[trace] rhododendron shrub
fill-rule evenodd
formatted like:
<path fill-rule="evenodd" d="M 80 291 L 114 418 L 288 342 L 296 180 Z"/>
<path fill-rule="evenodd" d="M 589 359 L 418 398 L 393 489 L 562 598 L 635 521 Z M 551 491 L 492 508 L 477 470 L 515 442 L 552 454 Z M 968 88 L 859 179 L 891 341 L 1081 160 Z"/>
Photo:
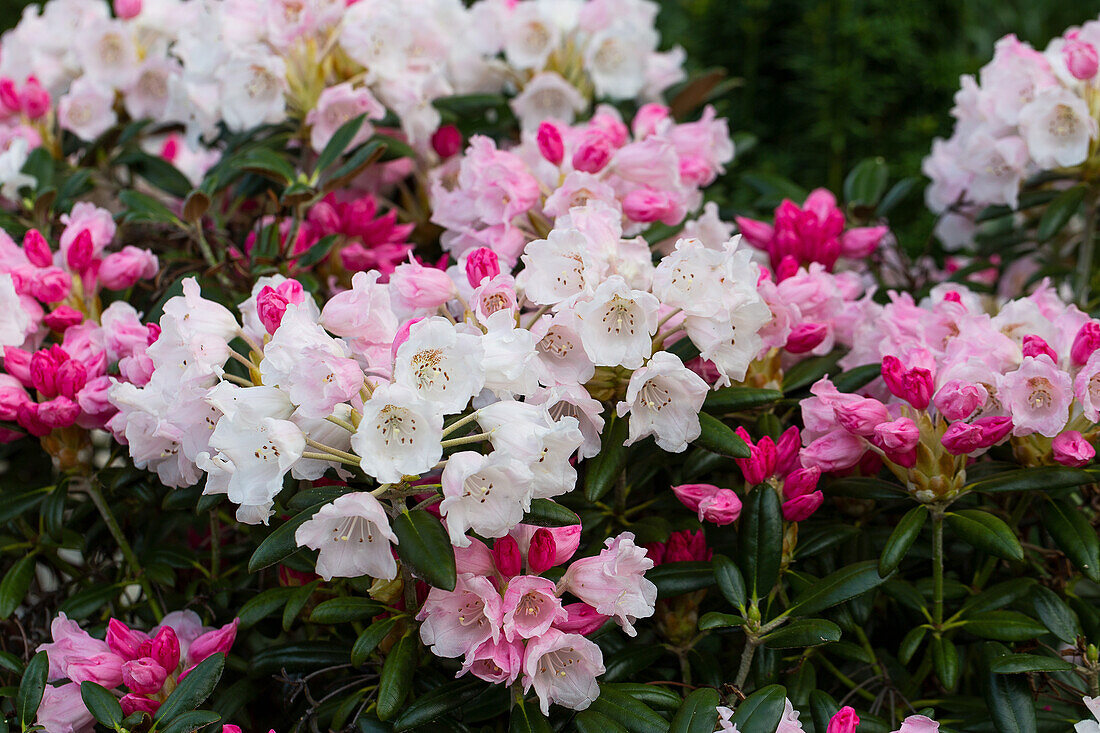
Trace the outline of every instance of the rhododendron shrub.
<path fill-rule="evenodd" d="M 655 4 L 644 0 L 478 2 L 49 0 L 0 39 L 0 709 L 3 729 L 55 733 L 182 731 L 688 731 L 692 733 L 1095 731 L 1100 723 L 1100 566 L 1095 458 L 1100 420 L 1100 324 L 1090 294 L 1097 51 L 1087 22 L 1039 53 L 1010 37 L 958 100 L 956 137 L 934 149 L 929 196 L 941 233 L 975 240 L 963 255 L 927 248 L 890 221 L 914 180 L 893 183 L 883 159 L 860 162 L 837 192 L 741 173 L 733 121 L 719 117 L 714 74 L 687 80 L 682 50 L 657 32 Z M 1068 278 L 1054 264 L 1077 248 L 1083 275 Z"/>

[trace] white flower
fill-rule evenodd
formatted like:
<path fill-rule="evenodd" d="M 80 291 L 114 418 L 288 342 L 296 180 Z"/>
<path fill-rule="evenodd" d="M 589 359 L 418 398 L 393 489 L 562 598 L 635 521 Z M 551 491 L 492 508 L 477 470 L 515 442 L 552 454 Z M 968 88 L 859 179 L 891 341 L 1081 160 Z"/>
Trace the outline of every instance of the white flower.
<path fill-rule="evenodd" d="M 545 239 L 532 241 L 527 245 L 521 258 L 524 268 L 517 279 L 517 283 L 523 290 L 526 297 L 538 305 L 571 305 L 579 298 L 591 294 L 606 274 L 606 264 L 592 256 L 593 246 L 588 237 L 576 228 L 555 226 Z"/>
<path fill-rule="evenodd" d="M 86 141 L 94 140 L 113 126 L 118 120 L 113 108 L 113 91 L 102 87 L 88 77 L 81 77 L 72 84 L 68 92 L 58 101 L 58 120 L 61 128 L 69 131 Z"/>
<path fill-rule="evenodd" d="M 654 29 L 625 24 L 621 24 L 594 35 L 587 47 L 585 65 L 599 96 L 614 99 L 627 99 L 636 97 L 646 83 L 646 69 L 649 53 L 657 44 L 657 35 Z"/>
<path fill-rule="evenodd" d="M 659 301 L 651 293 L 631 289 L 622 277 L 616 275 L 610 277 L 598 286 L 591 300 L 576 305 L 576 311 L 581 321 L 580 333 L 585 350 L 596 366 L 623 366 L 629 369 L 639 368 L 652 351 L 651 337 L 656 332 Z"/>
<path fill-rule="evenodd" d="M 519 69 L 538 69 L 544 66 L 551 52 L 560 44 L 561 32 L 553 20 L 544 14 L 549 4 L 537 2 L 526 2 L 516 4 L 505 21 L 505 40 L 504 51 L 508 63 Z"/>
<path fill-rule="evenodd" d="M 1100 697 L 1084 697 L 1083 702 L 1092 714 L 1095 720 L 1084 720 L 1076 723 L 1074 729 L 1075 733 L 1100 733 Z"/>
<path fill-rule="evenodd" d="M 974 174 L 967 192 L 977 200 L 994 204 L 1006 204 L 1014 208 L 1017 204 L 1019 188 L 1025 174 L 1028 161 L 1028 151 L 1023 139 L 1013 135 L 994 140 L 986 131 L 978 131 L 970 137 L 962 160 L 964 167 Z"/>
<path fill-rule="evenodd" d="M 350 443 L 361 459 L 361 466 L 365 472 L 384 483 L 396 483 L 405 475 L 418 475 L 432 468 L 442 458 L 442 415 L 429 403 L 419 398 L 413 389 L 399 384 L 377 386 L 372 396 L 363 406 L 361 422 Z"/>
<path fill-rule="evenodd" d="M 621 418 L 629 413 L 629 438 L 624 445 L 630 445 L 647 436 L 654 435 L 657 445 L 668 452 L 681 452 L 698 437 L 701 431 L 698 415 L 708 390 L 708 385 L 697 374 L 686 368 L 678 357 L 671 353 L 662 351 L 654 354 L 646 366 L 639 369 L 632 374 L 624 401 L 617 403 L 617 413 Z"/>
<path fill-rule="evenodd" d="M 77 56 L 87 77 L 100 84 L 115 89 L 122 89 L 128 86 L 136 76 L 139 65 L 138 51 L 130 30 L 124 22 L 117 20 L 108 20 L 96 24 L 86 31 L 78 35 L 76 50 Z"/>
<path fill-rule="evenodd" d="M 547 71 L 538 74 L 525 84 L 522 92 L 510 101 L 510 106 L 524 129 L 535 129 L 542 121 L 553 120 L 568 124 L 572 123 L 577 113 L 583 111 L 587 105 L 585 98 L 579 91 L 558 73 Z"/>
<path fill-rule="evenodd" d="M 515 458 L 528 467 L 533 477 L 532 494 L 534 498 L 550 498 L 572 490 L 576 482 L 576 470 L 570 463 L 569 459 L 584 441 L 577 419 L 566 415 L 555 421 L 545 406 L 507 400 L 486 406 L 478 411 L 478 424 L 491 435 L 489 439 L 495 450 Z"/>
<path fill-rule="evenodd" d="M 484 350 L 479 336 L 459 332 L 451 322 L 441 317 L 431 317 L 414 324 L 409 332 L 409 338 L 398 348 L 394 364 L 394 379 L 396 383 L 410 388 L 440 414 L 454 414 L 465 408 L 471 398 L 478 394 L 485 385 Z"/>
<path fill-rule="evenodd" d="M 570 310 L 563 310 L 551 317 L 543 317 L 531 329 L 539 339 L 535 345 L 536 361 L 531 366 L 539 382 L 547 386 L 562 384 L 584 384 L 594 376 L 595 367 L 585 351 L 578 331 L 579 323 L 574 312 Z"/>
<path fill-rule="evenodd" d="M 604 427 L 603 404 L 592 398 L 582 383 L 564 384 L 541 389 L 528 399 L 528 403 L 547 407 L 550 415 L 556 421 L 569 417 L 576 419 L 584 441 L 578 450 L 579 459 L 590 458 L 599 453 L 601 446 L 600 435 Z"/>
<path fill-rule="evenodd" d="M 584 710 L 599 696 L 600 690 L 596 678 L 605 672 L 601 650 L 595 643 L 578 634 L 567 634 L 553 628 L 532 640 L 526 645 L 523 662 L 523 681 L 525 693 L 533 687 L 539 698 L 542 712 L 548 715 L 550 703 L 556 703 L 575 710 Z"/>
<path fill-rule="evenodd" d="M 282 59 L 261 49 L 252 49 L 235 56 L 225 65 L 220 74 L 222 95 L 221 110 L 224 121 L 231 131 L 242 131 L 262 124 L 281 122 L 286 116 L 284 93 L 287 87 L 285 63 Z"/>
<path fill-rule="evenodd" d="M 343 427 L 323 418 L 305 418 L 296 413 L 290 419 L 302 429 L 304 434 L 317 442 L 350 453 L 352 433 Z M 292 469 L 292 476 L 297 479 L 314 480 L 321 478 L 330 468 L 336 470 L 337 474 L 343 477 L 351 476 L 344 465 L 334 459 L 330 461 L 311 458 L 302 458 Z M 337 404 L 332 414 L 346 423 L 351 423 L 352 407 L 345 403 Z"/>
<path fill-rule="evenodd" d="M 1037 164 L 1046 168 L 1073 166 L 1084 162 L 1088 155 L 1089 140 L 1097 136 L 1097 122 L 1091 116 L 1084 100 L 1061 86 L 1041 91 L 1035 99 L 1021 109 L 1019 117 L 1020 130 L 1027 144 L 1031 157 Z"/>
<path fill-rule="evenodd" d="M 32 324 L 31 317 L 25 310 L 15 289 L 12 277 L 9 273 L 0 273 L 0 347 L 7 346 L 21 347 L 26 339 L 28 330 Z"/>
<path fill-rule="evenodd" d="M 485 537 L 502 537 L 522 520 L 524 513 L 530 509 L 532 474 L 521 463 L 498 452 L 486 456 L 472 451 L 463 451 L 450 456 L 443 470 L 441 481 L 444 498 L 440 505 L 441 514 L 446 518 L 448 531 L 453 545 L 464 548 L 471 543 L 464 533 L 470 529 Z"/>
<path fill-rule="evenodd" d="M 492 391 L 500 399 L 532 394 L 538 387 L 537 370 L 533 367 L 538 357 L 535 348 L 536 336 L 528 329 L 516 328 L 513 315 L 506 311 L 498 311 L 485 319 L 486 332 L 481 339 L 484 351 L 485 388 Z"/>
<path fill-rule="evenodd" d="M 24 137 L 15 137 L 8 145 L 7 149 L 0 153 L 0 195 L 11 200 L 18 200 L 18 192 L 21 187 L 26 186 L 34 187 L 38 181 L 33 177 L 21 171 L 29 156 L 29 143 Z"/>
<path fill-rule="evenodd" d="M 713 318 L 689 316 L 684 319 L 685 330 L 691 341 L 699 348 L 702 357 L 712 362 L 722 375 L 716 386 L 727 386 L 731 381 L 740 381 L 744 379 L 748 366 L 764 346 L 759 330 L 772 319 L 772 312 L 762 300 L 757 300 Z"/>
<path fill-rule="evenodd" d="M 721 250 L 710 249 L 697 239 L 681 239 L 677 241 L 674 252 L 661 260 L 656 269 L 653 280 L 653 291 L 663 305 L 680 308 L 688 315 L 711 317 L 744 303 L 759 299 L 755 286 L 755 276 L 758 270 L 750 261 L 751 252 L 737 249 L 740 236 L 729 241 Z"/>
<path fill-rule="evenodd" d="M 358 492 L 343 495 L 323 507 L 295 531 L 295 540 L 298 546 L 319 550 L 316 566 L 317 573 L 328 582 L 334 577 L 359 577 L 364 575 L 384 580 L 393 580 L 397 575 L 397 566 L 391 550 L 391 543 L 398 544 L 398 539 L 391 529 L 388 517 L 379 501 L 370 492 Z"/>

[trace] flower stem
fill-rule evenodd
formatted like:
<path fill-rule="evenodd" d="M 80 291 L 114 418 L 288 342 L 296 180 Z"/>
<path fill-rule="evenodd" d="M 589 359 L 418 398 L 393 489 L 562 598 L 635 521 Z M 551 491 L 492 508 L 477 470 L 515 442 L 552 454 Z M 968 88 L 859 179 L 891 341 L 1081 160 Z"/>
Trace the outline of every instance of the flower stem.
<path fill-rule="evenodd" d="M 932 551 L 933 573 L 933 613 L 934 625 L 938 633 L 943 624 L 944 606 L 944 561 L 943 528 L 944 517 L 943 510 L 939 507 L 932 507 Z"/>
<path fill-rule="evenodd" d="M 737 688 L 741 688 L 748 676 L 755 651 L 760 642 L 756 637 L 751 635 L 746 637 L 746 643 L 741 658 L 737 676 L 734 683 Z"/>
<path fill-rule="evenodd" d="M 462 445 L 480 442 L 486 440 L 491 436 L 491 432 L 484 432 L 461 437 L 441 441 L 442 448 L 447 448 Z"/>
<path fill-rule="evenodd" d="M 1084 233 L 1078 254 L 1076 285 L 1075 289 L 1079 306 L 1084 310 L 1088 308 L 1097 225 L 1098 194 L 1090 191 L 1085 200 L 1086 216 Z"/>
<path fill-rule="evenodd" d="M 95 479 L 90 479 L 86 487 L 86 491 L 102 517 L 109 531 L 119 547 L 131 570 L 135 575 L 147 598 L 150 608 L 158 622 L 163 618 L 163 614 L 157 602 L 150 584 L 135 554 L 104 497 L 98 483 Z"/>

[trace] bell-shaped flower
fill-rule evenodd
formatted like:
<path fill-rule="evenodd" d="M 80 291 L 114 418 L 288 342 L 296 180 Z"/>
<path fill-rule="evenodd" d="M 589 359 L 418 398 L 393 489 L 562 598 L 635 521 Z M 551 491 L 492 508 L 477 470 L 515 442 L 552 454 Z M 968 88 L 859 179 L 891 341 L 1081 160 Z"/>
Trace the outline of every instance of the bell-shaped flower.
<path fill-rule="evenodd" d="M 487 640 L 498 641 L 501 637 L 501 626 L 503 614 L 501 596 L 491 582 L 485 577 L 465 573 L 459 575 L 453 592 L 432 587 L 416 618 L 421 622 L 420 636 L 423 643 L 431 647 L 432 652 L 437 656 L 449 658 L 463 656 L 468 660 L 473 660 L 478 648 Z"/>
<path fill-rule="evenodd" d="M 621 276 L 611 275 L 597 287 L 591 299 L 577 304 L 576 311 L 581 323 L 580 332 L 582 343 L 588 355 L 596 366 L 621 366 L 631 369 L 638 369 L 652 352 L 651 336 L 656 332 L 659 301 L 650 293 L 630 288 Z"/>
<path fill-rule="evenodd" d="M 632 374 L 624 400 L 617 405 L 617 413 L 621 418 L 629 414 L 629 437 L 625 445 L 630 445 L 650 435 L 654 436 L 658 446 L 669 452 L 681 452 L 700 435 L 701 429 L 698 415 L 709 387 L 704 380 L 686 367 L 678 357 L 669 352 L 662 351 L 653 355 L 647 364 Z"/>
<path fill-rule="evenodd" d="M 559 704 L 575 710 L 585 710 L 600 694 L 596 678 L 604 672 L 602 653 L 597 645 L 578 634 L 564 633 L 556 629 L 551 629 L 527 643 L 523 661 L 523 681 L 525 693 L 533 687 L 539 698 L 542 712 L 548 715 L 550 704 Z"/>
<path fill-rule="evenodd" d="M 319 550 L 316 566 L 316 572 L 328 581 L 335 577 L 352 578 L 366 576 L 389 581 L 396 577 L 397 567 L 390 546 L 399 542 L 390 527 L 389 520 L 380 502 L 369 491 L 344 494 L 322 508 L 294 532 L 297 545 Z"/>
<path fill-rule="evenodd" d="M 442 317 L 431 317 L 413 324 L 409 331 L 408 339 L 397 349 L 394 364 L 394 379 L 396 383 L 412 390 L 429 406 L 441 414 L 458 413 L 466 407 L 470 399 L 480 393 L 485 383 L 485 374 L 483 366 L 484 350 L 479 337 L 458 331 L 453 323 Z"/>
<path fill-rule="evenodd" d="M 399 384 L 377 386 L 370 399 L 363 404 L 361 421 L 351 440 L 352 447 L 360 459 L 360 464 L 364 471 L 382 483 L 397 483 L 405 475 L 418 475 L 432 468 L 442 458 L 442 416 L 433 405 L 419 397 L 413 388 Z"/>
<path fill-rule="evenodd" d="M 1063 429 L 1069 417 L 1069 408 L 1073 398 L 1072 380 L 1068 374 L 1060 370 L 1048 356 L 1025 357 L 1019 368 L 1000 377 L 997 384 L 997 397 L 1012 417 L 1014 435 L 1020 436 L 1036 433 L 1053 438 Z"/>
<path fill-rule="evenodd" d="M 471 451 L 463 451 L 450 456 L 443 470 L 441 481 L 444 498 L 440 505 L 440 512 L 446 519 L 448 532 L 453 545 L 463 547 L 471 543 L 464 533 L 470 529 L 485 537 L 502 537 L 518 524 L 530 507 L 532 480 L 531 472 L 520 462 L 495 451 L 488 456 Z"/>
<path fill-rule="evenodd" d="M 646 555 L 646 550 L 634 544 L 634 534 L 627 532 L 606 540 L 606 548 L 597 556 L 573 561 L 558 585 L 559 589 L 567 590 L 602 614 L 615 617 L 629 636 L 636 636 L 633 621 L 653 615 L 657 591 L 656 586 L 644 577 L 644 572 L 655 565 Z"/>
<path fill-rule="evenodd" d="M 510 685 L 515 682 L 522 670 L 522 662 L 524 646 L 522 640 L 509 641 L 502 639 L 495 641 L 491 639 L 484 642 L 464 661 L 459 677 L 469 672 L 479 679 L 496 684 Z"/>

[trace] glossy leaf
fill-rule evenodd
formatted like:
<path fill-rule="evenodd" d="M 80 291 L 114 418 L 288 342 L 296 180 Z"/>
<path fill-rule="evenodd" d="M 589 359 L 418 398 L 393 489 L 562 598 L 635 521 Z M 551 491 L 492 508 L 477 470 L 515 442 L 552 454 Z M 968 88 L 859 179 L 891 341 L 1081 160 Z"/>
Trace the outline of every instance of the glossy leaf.
<path fill-rule="evenodd" d="M 21 722 L 24 729 L 33 722 L 37 713 L 47 681 L 47 676 L 49 669 L 49 663 L 46 651 L 37 652 L 27 665 L 20 683 L 16 697 L 16 719 Z"/>
<path fill-rule="evenodd" d="M 35 559 L 35 554 L 31 553 L 21 558 L 12 565 L 0 582 L 0 619 L 7 619 L 22 602 L 27 593 L 34 575 Z"/>
<path fill-rule="evenodd" d="M 748 458 L 750 454 L 747 444 L 731 428 L 721 421 L 702 411 L 699 415 L 701 433 L 693 444 L 720 455 L 735 458 Z"/>
<path fill-rule="evenodd" d="M 669 733 L 714 733 L 718 718 L 717 706 L 721 703 L 718 691 L 711 688 L 700 688 L 688 695 L 672 720 L 669 729 Z"/>
<path fill-rule="evenodd" d="M 1008 560 L 1023 560 L 1023 550 L 1016 536 L 1004 521 L 986 511 L 978 509 L 972 509 L 946 513 L 947 521 L 953 531 L 970 545 L 989 554 Z"/>
<path fill-rule="evenodd" d="M 878 573 L 882 576 L 886 576 L 893 572 L 903 560 L 917 538 L 928 517 L 928 511 L 926 505 L 918 505 L 905 514 L 899 521 L 886 543 L 880 556 L 878 567 Z"/>
<path fill-rule="evenodd" d="M 455 588 L 457 577 L 453 546 L 439 519 L 425 510 L 401 512 L 392 522 L 393 531 L 399 540 L 397 548 L 401 560 L 418 576 L 434 587 L 449 591 Z"/>
<path fill-rule="evenodd" d="M 783 686 L 773 684 L 762 688 L 753 693 L 738 706 L 731 720 L 735 727 L 740 731 L 775 731 L 782 717 L 785 706 L 786 691 Z"/>
<path fill-rule="evenodd" d="M 388 617 L 372 624 L 360 634 L 351 650 L 351 663 L 356 666 L 361 666 L 378 645 L 392 630 L 399 619 L 392 617 Z"/>
<path fill-rule="evenodd" d="M 376 712 L 379 718 L 384 721 L 389 720 L 400 711 L 411 689 L 413 677 L 417 664 L 419 641 L 415 633 L 410 630 L 405 633 L 390 650 L 382 667 L 378 687 Z"/>
<path fill-rule="evenodd" d="M 752 490 L 745 503 L 738 536 L 742 566 L 753 599 L 766 596 L 778 580 L 782 553 L 783 527 L 780 503 L 775 491 L 770 486 L 762 485 Z"/>
<path fill-rule="evenodd" d="M 440 685 L 418 698 L 404 709 L 393 724 L 395 733 L 400 733 L 429 723 L 447 713 L 456 710 L 485 691 L 486 683 L 476 678 L 466 677 Z"/>
<path fill-rule="evenodd" d="M 780 390 L 731 386 L 708 392 L 704 402 L 703 409 L 710 412 L 725 413 L 752 409 L 768 405 L 783 398 L 783 394 Z"/>
<path fill-rule="evenodd" d="M 585 498 L 591 502 L 599 501 L 613 486 L 625 467 L 628 450 L 623 445 L 628 436 L 628 419 L 619 417 L 612 412 L 608 415 L 601 441 L 601 450 L 598 455 L 585 461 L 585 479 L 584 490 Z"/>
<path fill-rule="evenodd" d="M 376 616 L 383 612 L 383 606 L 377 602 L 364 597 L 343 597 L 323 601 L 314 608 L 310 616 L 310 622 L 324 624 L 336 624 L 362 620 Z"/>
<path fill-rule="evenodd" d="M 83 701 L 88 710 L 99 723 L 109 728 L 116 728 L 121 725 L 124 715 L 117 698 L 112 693 L 96 683 L 89 681 L 80 682 L 80 693 Z"/>
<path fill-rule="evenodd" d="M 777 649 L 787 649 L 818 646 L 824 644 L 839 641 L 841 637 L 841 629 L 836 623 L 822 619 L 796 619 L 796 620 L 770 633 L 764 637 L 764 643 L 768 648 Z"/>
<path fill-rule="evenodd" d="M 1041 510 L 1041 515 L 1043 526 L 1070 560 L 1093 582 L 1100 583 L 1100 539 L 1084 514 L 1067 503 L 1053 500 L 1044 503 Z"/>
<path fill-rule="evenodd" d="M 685 561 L 664 563 L 646 572 L 645 577 L 657 586 L 659 597 L 668 597 L 690 592 L 713 585 L 715 581 L 713 571 L 709 562 L 698 561 Z"/>
<path fill-rule="evenodd" d="M 814 615 L 826 609 L 856 597 L 873 589 L 883 583 L 885 579 L 878 573 L 877 562 L 868 560 L 849 565 L 823 578 L 797 597 L 789 610 L 790 614 L 797 616 Z"/>
<path fill-rule="evenodd" d="M 747 596 L 744 579 L 740 570 L 733 561 L 723 555 L 715 555 L 712 560 L 714 576 L 720 591 L 725 599 L 734 607 L 743 611 L 747 606 Z"/>
<path fill-rule="evenodd" d="M 210 696 L 221 677 L 225 662 L 225 655 L 217 652 L 201 662 L 183 679 L 157 711 L 154 719 L 154 723 L 167 723 L 182 714 L 196 709 Z"/>

